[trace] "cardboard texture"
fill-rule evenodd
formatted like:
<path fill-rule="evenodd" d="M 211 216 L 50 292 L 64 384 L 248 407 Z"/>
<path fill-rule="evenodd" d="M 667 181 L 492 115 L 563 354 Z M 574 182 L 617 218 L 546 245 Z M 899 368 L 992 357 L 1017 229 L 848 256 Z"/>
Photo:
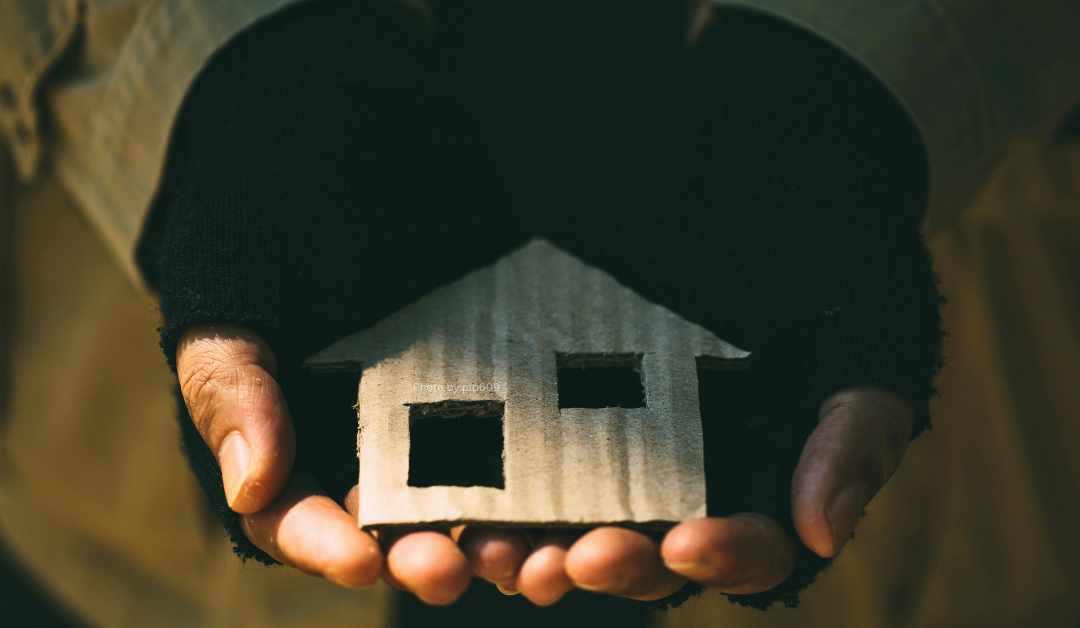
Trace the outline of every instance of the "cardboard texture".
<path fill-rule="evenodd" d="M 492 265 L 438 289 L 368 329 L 341 340 L 308 360 L 308 368 L 327 371 L 362 364 L 358 399 L 359 525 L 368 527 L 481 521 L 498 525 L 582 525 L 620 522 L 642 524 L 668 523 L 706 515 L 702 433 L 698 405 L 697 368 L 747 369 L 750 354 L 638 295 L 606 274 L 543 240 L 535 240 Z M 560 385 L 565 406 L 572 395 L 584 405 L 604 403 L 604 395 L 621 395 L 618 407 L 560 407 Z M 431 453 L 446 458 L 441 471 L 421 468 Z M 483 440 L 489 449 L 472 451 Z"/>

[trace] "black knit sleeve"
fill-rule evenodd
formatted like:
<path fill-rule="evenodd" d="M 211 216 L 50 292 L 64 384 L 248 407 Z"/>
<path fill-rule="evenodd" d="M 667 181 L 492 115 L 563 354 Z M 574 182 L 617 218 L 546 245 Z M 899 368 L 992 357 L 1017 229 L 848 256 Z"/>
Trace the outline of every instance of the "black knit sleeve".
<path fill-rule="evenodd" d="M 335 0 L 300 4 L 253 27 L 218 53 L 193 85 L 175 130 L 165 189 L 155 211 L 158 233 L 147 241 L 142 252 L 160 295 L 162 349 L 174 369 L 177 338 L 190 326 L 210 322 L 246 325 L 267 340 L 277 356 L 278 380 L 290 408 L 297 436 L 295 471 L 310 473 L 335 498 L 356 481 L 355 414 L 337 420 L 322 416 L 301 361 L 338 339 L 368 326 L 433 289 L 495 259 L 522 242 L 490 162 L 472 129 L 474 125 L 428 61 L 424 41 L 370 3 Z M 192 467 L 241 556 L 269 563 L 273 560 L 247 540 L 226 501 L 216 460 L 194 427 L 180 401 L 180 425 Z"/>
<path fill-rule="evenodd" d="M 926 427 L 938 338 L 937 296 L 918 227 L 926 193 L 926 162 L 917 132 L 889 94 L 847 57 L 793 28 L 747 16 L 727 19 L 690 53 L 666 101 L 624 157 L 588 219 L 577 253 L 649 297 L 754 353 L 754 366 L 736 388 L 720 380 L 702 388 L 710 515 L 752 510 L 772 515 L 791 531 L 790 477 L 823 396 L 847 384 L 876 383 L 902 393 L 917 410 L 916 432 Z M 279 360 L 278 378 L 297 426 L 297 470 L 312 473 L 332 494 L 356 473 L 339 462 L 355 463 L 353 447 L 356 423 L 325 422 L 306 410 L 300 361 L 342 336 L 368 326 L 423 294 L 521 243 L 492 167 L 448 87 L 426 63 L 423 43 L 364 2 L 332 1 L 301 4 L 240 36 L 212 60 L 191 91 L 175 134 L 166 189 L 159 202 L 160 234 L 147 254 L 161 297 L 163 350 L 174 364 L 176 338 L 191 324 L 234 321 L 265 336 Z M 225 500 L 217 464 L 181 405 L 180 423 L 194 470 L 242 556 L 271 561 L 245 538 Z M 760 609 L 778 600 L 791 605 L 826 563 L 799 544 L 799 562 L 793 577 L 772 592 L 731 598 Z M 693 593 L 689 587 L 669 603 Z"/>
<path fill-rule="evenodd" d="M 913 437 L 929 425 L 928 403 L 939 358 L 938 295 L 919 229 L 928 191 L 927 162 L 919 134 L 892 95 L 863 68 L 838 50 L 798 29 L 757 15 L 733 14 L 720 21 L 688 54 L 662 106 L 638 135 L 600 195 L 582 231 L 577 252 L 649 298 L 674 310 L 754 355 L 751 370 L 740 375 L 699 372 L 710 516 L 751 510 L 771 515 L 789 530 L 800 551 L 792 577 L 774 590 L 760 594 L 728 596 L 738 603 L 764 609 L 778 600 L 790 606 L 828 563 L 799 543 L 791 518 L 790 494 L 793 471 L 825 395 L 852 384 L 875 384 L 894 390 L 911 402 L 917 416 Z M 658 606 L 679 603 L 701 587 L 690 586 Z"/>

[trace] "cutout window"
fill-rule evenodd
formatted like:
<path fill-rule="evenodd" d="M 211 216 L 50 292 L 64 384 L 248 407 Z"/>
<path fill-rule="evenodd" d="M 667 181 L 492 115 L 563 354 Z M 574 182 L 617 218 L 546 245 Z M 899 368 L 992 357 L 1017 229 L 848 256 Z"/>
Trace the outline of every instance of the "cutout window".
<path fill-rule="evenodd" d="M 336 497 L 344 496 L 357 481 L 359 474 L 359 461 L 357 455 L 358 403 L 358 389 L 361 378 L 360 363 L 351 363 L 351 369 L 342 362 L 339 368 L 323 370 L 307 369 L 301 372 L 299 380 L 300 386 L 291 390 L 290 407 L 295 424 L 318 425 L 318 429 L 309 431 L 306 438 L 297 440 L 296 456 L 298 460 L 315 461 L 323 466 L 311 468 L 319 477 L 327 494 Z M 337 472 L 337 465 L 345 465 Z"/>
<path fill-rule="evenodd" d="M 783 399 L 778 396 L 769 397 L 758 394 L 759 386 L 754 386 L 751 376 L 749 359 L 732 360 L 700 355 L 697 359 L 698 396 L 703 438 L 706 479 L 734 477 L 761 462 L 759 450 L 739 445 L 740 443 L 757 442 L 769 433 L 767 416 L 784 416 Z M 707 482 L 707 515 L 712 516 L 725 516 L 742 507 L 742 491 L 737 482 Z"/>
<path fill-rule="evenodd" d="M 558 408 L 606 408 L 610 407 L 633 408 L 645 407 L 645 393 L 640 354 L 558 354 L 557 362 Z"/>
<path fill-rule="evenodd" d="M 408 485 L 415 487 L 454 486 L 481 486 L 501 489 L 505 488 L 503 461 L 503 427 L 504 403 L 500 401 L 478 401 L 472 402 L 444 401 L 433 403 L 409 405 L 410 443 Z"/>

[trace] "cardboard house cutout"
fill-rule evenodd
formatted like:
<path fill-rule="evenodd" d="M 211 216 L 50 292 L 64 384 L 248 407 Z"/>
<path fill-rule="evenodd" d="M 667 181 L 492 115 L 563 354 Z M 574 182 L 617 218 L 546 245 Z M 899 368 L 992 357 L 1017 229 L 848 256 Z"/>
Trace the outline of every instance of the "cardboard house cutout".
<path fill-rule="evenodd" d="M 364 527 L 470 522 L 503 525 L 667 524 L 706 514 L 702 435 L 697 386 L 697 368 L 741 369 L 749 366 L 749 354 L 637 294 L 604 273 L 543 240 L 535 240 L 492 265 L 434 291 L 368 329 L 341 340 L 307 361 L 308 369 L 330 371 L 362 366 L 358 393 L 359 524 Z"/>

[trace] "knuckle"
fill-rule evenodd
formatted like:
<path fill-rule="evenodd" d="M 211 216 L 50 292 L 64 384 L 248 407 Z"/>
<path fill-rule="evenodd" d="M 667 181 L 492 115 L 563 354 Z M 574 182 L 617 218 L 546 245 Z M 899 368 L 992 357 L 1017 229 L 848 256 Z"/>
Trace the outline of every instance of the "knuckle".
<path fill-rule="evenodd" d="M 239 374 L 236 364 L 232 361 L 211 351 L 196 349 L 194 354 L 186 354 L 178 373 L 181 392 L 192 419 L 203 434 L 212 419 L 216 397 L 222 389 L 236 386 Z"/>

